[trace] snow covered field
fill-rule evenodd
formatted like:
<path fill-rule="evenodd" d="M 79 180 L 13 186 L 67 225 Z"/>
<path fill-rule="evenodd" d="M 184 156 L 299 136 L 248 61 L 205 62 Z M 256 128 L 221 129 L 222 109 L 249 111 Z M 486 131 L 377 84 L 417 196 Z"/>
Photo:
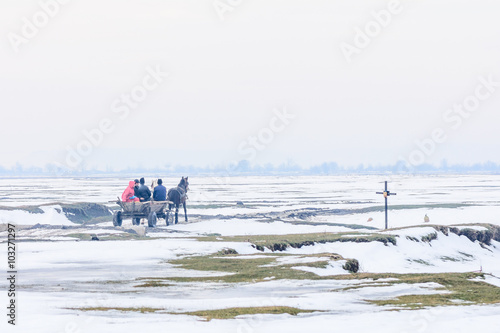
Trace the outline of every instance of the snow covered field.
<path fill-rule="evenodd" d="M 353 223 L 383 228 L 384 224 L 384 214 L 362 210 L 376 207 L 382 209 L 383 197 L 374 193 L 383 190 L 383 181 L 389 178 L 389 190 L 398 194 L 390 197 L 389 202 L 392 208 L 389 227 L 399 227 L 424 223 L 424 214 L 429 216 L 432 224 L 485 223 L 499 224 L 500 206 L 500 175 L 460 175 L 406 176 L 354 175 L 350 176 L 257 177 L 210 177 L 190 178 L 189 207 L 189 214 L 208 216 L 276 213 L 302 209 L 323 210 L 343 209 L 346 213 L 341 215 L 329 215 L 327 211 L 317 215 L 308 217 L 308 221 L 317 222 Z M 107 203 L 113 200 L 122 193 L 128 181 L 136 177 L 126 178 L 80 178 L 60 179 L 40 178 L 0 179 L 0 206 L 38 205 L 59 202 L 86 202 Z M 176 186 L 180 179 L 159 175 L 163 180 L 167 188 Z M 28 217 L 19 218 L 13 217 L 9 220 L 22 224 L 30 224 L 36 221 L 27 221 Z M 0 223 L 6 223 L 9 219 L 6 211 L 0 211 Z M 240 200 L 245 206 L 235 205 Z M 149 183 L 153 179 L 148 177 L 145 182 Z M 53 217 L 46 221 L 52 223 Z M 369 218 L 374 220 L 367 222 Z"/>
<path fill-rule="evenodd" d="M 431 274 L 473 272 L 488 273 L 474 279 L 479 285 L 500 286 L 500 243 L 493 239 L 487 244 L 456 233 L 465 228 L 485 233 L 490 227 L 481 224 L 500 225 L 500 176 L 465 175 L 441 176 L 396 176 L 390 180 L 389 189 L 398 195 L 390 197 L 389 230 L 384 232 L 383 197 L 374 193 L 383 190 L 383 176 L 273 177 L 190 178 L 188 209 L 189 222 L 167 227 L 161 219 L 156 230 L 130 226 L 132 221 L 124 221 L 124 227 L 114 228 L 110 221 L 81 226 L 72 222 L 57 208 L 64 203 L 91 202 L 107 204 L 122 193 L 128 180 L 111 178 L 67 179 L 0 179 L 0 205 L 12 208 L 0 210 L 0 263 L 2 271 L 7 272 L 6 223 L 16 224 L 18 276 L 17 304 L 18 310 L 17 324 L 13 328 L 5 319 L 0 322 L 0 330 L 12 332 L 126 332 L 164 330 L 174 331 L 227 332 L 313 331 L 428 332 L 486 330 L 493 333 L 500 318 L 500 302 L 471 302 L 460 296 L 450 298 L 450 303 L 412 308 L 402 305 L 381 305 L 376 302 L 412 296 L 453 295 L 453 288 L 434 281 L 412 281 L 407 274 Z M 245 314 L 228 319 L 205 319 L 189 312 L 249 307 L 291 307 L 305 311 L 297 314 Z M 346 240 L 321 242 L 274 252 L 265 246 L 261 252 L 255 245 L 311 234 L 315 237 L 338 235 Z M 344 266 L 348 259 L 357 259 L 361 275 L 352 279 Z M 43 205 L 43 213 L 34 214 L 14 207 Z M 249 267 L 260 273 L 257 277 L 243 275 L 241 271 Z M 168 188 L 178 184 L 178 179 L 162 177 Z M 235 255 L 216 254 L 225 249 L 235 250 Z M 455 234 L 448 228 L 438 230 L 434 225 L 456 227 Z M 189 258 L 201 258 L 194 270 Z M 1 298 L 4 310 L 8 302 L 4 291 Z M 7 291 L 7 282 L 2 278 L 0 288 Z M 376 237 L 390 239 L 389 243 L 371 239 Z M 92 235 L 97 236 L 101 241 L 89 241 Z M 423 219 L 426 213 L 430 220 L 426 226 Z"/>

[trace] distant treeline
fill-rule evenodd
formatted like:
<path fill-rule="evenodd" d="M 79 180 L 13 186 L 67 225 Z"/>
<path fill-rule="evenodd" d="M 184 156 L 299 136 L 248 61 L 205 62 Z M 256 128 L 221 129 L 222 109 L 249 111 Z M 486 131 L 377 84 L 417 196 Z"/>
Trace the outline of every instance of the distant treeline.
<path fill-rule="evenodd" d="M 10 168 L 0 167 L 0 176 L 45 176 L 49 177 L 115 175 L 133 174 L 164 175 L 205 175 L 216 176 L 239 175 L 322 175 L 386 173 L 401 174 L 461 173 L 485 173 L 500 174 L 500 165 L 492 162 L 480 163 L 469 165 L 456 164 L 452 165 L 443 162 L 438 166 L 427 164 L 408 168 L 402 161 L 392 165 L 367 165 L 361 164 L 355 167 L 342 166 L 334 162 L 325 163 L 305 168 L 290 162 L 279 165 L 268 164 L 264 165 L 252 165 L 245 159 L 235 164 L 224 166 L 212 166 L 202 167 L 189 165 L 185 166 L 180 165 L 176 166 L 167 165 L 163 167 L 147 168 L 131 168 L 116 170 L 109 168 L 102 170 L 89 168 L 74 170 L 51 164 L 41 167 L 27 167 L 19 164 Z"/>

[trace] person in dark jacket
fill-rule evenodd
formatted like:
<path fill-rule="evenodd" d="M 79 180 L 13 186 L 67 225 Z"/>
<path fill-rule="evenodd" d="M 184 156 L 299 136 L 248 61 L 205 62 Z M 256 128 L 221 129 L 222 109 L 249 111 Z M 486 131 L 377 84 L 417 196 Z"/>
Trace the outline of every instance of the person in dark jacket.
<path fill-rule="evenodd" d="M 151 196 L 151 192 L 149 188 L 145 185 L 145 180 L 146 179 L 142 178 L 140 180 L 140 185 L 137 191 L 137 195 L 140 199 L 141 203 L 142 202 L 150 201 Z"/>
<path fill-rule="evenodd" d="M 162 184 L 162 179 L 158 179 L 157 183 L 159 184 L 154 188 L 153 195 L 153 200 L 156 201 L 166 201 L 166 197 L 167 193 L 166 189 Z"/>
<path fill-rule="evenodd" d="M 134 188 L 134 194 L 136 197 L 140 197 L 138 195 L 138 191 L 140 184 L 138 179 L 135 179 L 134 182 L 135 183 Z"/>

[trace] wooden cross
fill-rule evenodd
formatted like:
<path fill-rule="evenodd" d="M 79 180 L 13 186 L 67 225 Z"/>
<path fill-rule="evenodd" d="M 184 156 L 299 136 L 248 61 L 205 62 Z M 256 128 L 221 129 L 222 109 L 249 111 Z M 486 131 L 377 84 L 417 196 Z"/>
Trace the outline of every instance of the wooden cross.
<path fill-rule="evenodd" d="M 388 203 L 387 198 L 392 195 L 396 195 L 396 193 L 391 193 L 387 188 L 387 181 L 385 181 L 385 188 L 384 192 L 376 192 L 376 194 L 383 194 L 383 195 L 385 199 L 385 229 L 388 229 Z"/>

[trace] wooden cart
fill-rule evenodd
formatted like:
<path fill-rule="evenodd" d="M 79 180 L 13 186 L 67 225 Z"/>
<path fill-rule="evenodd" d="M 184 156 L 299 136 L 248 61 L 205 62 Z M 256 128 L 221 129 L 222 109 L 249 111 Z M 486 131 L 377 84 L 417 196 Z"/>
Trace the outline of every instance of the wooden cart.
<path fill-rule="evenodd" d="M 122 202 L 119 197 L 117 203 L 121 208 L 121 210 L 117 211 L 113 214 L 113 226 L 121 226 L 124 218 L 132 218 L 132 225 L 139 225 L 142 218 L 146 218 L 148 221 L 148 227 L 156 227 L 158 218 L 165 219 L 167 226 L 173 222 L 173 216 L 168 208 L 168 204 L 174 204 L 170 201 L 159 201 L 137 202 Z"/>

